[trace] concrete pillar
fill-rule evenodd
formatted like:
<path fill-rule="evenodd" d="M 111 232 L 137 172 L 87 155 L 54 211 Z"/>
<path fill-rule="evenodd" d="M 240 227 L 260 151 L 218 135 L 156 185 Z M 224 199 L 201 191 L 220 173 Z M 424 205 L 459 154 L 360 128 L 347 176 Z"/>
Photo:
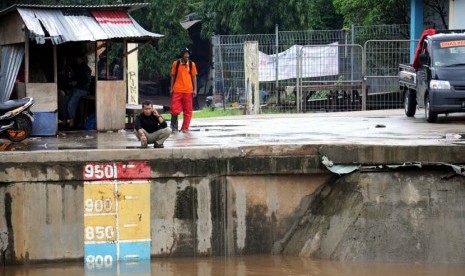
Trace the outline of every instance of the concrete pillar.
<path fill-rule="evenodd" d="M 449 0 L 449 29 L 454 29 L 454 7 L 455 1 L 453 0 Z"/>
<path fill-rule="evenodd" d="M 414 40 L 420 38 L 424 28 L 424 5 L 423 0 L 411 0 L 411 8 L 410 31 L 410 40 Z M 410 62 L 412 63 L 413 61 L 415 50 L 417 43 L 413 41 L 410 44 Z"/>
<path fill-rule="evenodd" d="M 449 5 L 449 29 L 465 29 L 465 19 L 462 15 L 465 9 L 465 0 L 450 0 Z"/>

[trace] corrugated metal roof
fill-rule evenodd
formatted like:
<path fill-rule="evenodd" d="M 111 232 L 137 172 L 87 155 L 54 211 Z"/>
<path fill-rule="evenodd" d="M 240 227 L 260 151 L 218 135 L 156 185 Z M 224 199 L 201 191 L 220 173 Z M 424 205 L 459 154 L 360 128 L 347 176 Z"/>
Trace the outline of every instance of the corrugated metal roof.
<path fill-rule="evenodd" d="M 131 11 L 137 10 L 146 7 L 150 5 L 149 3 L 132 3 L 130 4 L 125 4 L 103 5 L 51 5 L 29 4 L 16 4 L 9 7 L 1 11 L 0 12 L 0 16 L 6 13 L 14 12 L 17 8 L 23 8 L 46 9 L 81 9 L 104 10 L 108 10 L 108 9 L 112 10 L 121 9 Z"/>
<path fill-rule="evenodd" d="M 41 44 L 45 43 L 45 38 L 48 34 L 54 44 L 59 44 L 71 41 L 91 41 L 104 40 L 118 38 L 160 38 L 164 35 L 149 32 L 144 29 L 125 11 L 116 8 L 130 5 L 84 6 L 60 6 L 66 8 L 52 8 L 52 6 L 46 6 L 49 8 L 31 8 L 29 4 L 28 7 L 16 7 L 29 31 L 31 38 L 36 40 L 37 43 Z M 110 20 L 101 20 L 106 17 L 110 18 Z M 91 7 L 99 7 L 99 9 L 94 9 Z M 76 9 L 75 7 L 86 7 Z M 116 9 L 111 11 L 110 7 Z M 101 8 L 108 8 L 106 10 Z"/>

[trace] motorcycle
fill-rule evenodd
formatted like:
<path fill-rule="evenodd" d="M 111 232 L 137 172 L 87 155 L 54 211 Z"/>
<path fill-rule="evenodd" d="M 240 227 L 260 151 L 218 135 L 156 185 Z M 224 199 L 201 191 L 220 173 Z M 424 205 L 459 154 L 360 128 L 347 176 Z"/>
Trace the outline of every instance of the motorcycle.
<path fill-rule="evenodd" d="M 33 115 L 30 109 L 34 102 L 33 97 L 24 97 L 26 98 L 15 100 L 9 100 L 0 104 L 0 131 L 5 137 L 11 141 L 16 142 L 22 141 L 27 138 L 30 134 L 32 130 L 32 124 L 34 120 Z"/>

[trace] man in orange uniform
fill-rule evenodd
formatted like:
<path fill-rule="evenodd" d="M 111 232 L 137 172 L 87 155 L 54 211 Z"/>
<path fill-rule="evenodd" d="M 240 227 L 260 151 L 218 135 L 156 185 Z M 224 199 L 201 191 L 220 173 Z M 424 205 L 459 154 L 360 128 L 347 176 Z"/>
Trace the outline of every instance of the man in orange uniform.
<path fill-rule="evenodd" d="M 171 78 L 170 93 L 172 97 L 171 102 L 171 128 L 173 132 L 178 132 L 178 116 L 182 111 L 184 116 L 181 131 L 185 133 L 188 133 L 193 110 L 193 97 L 195 97 L 197 92 L 197 71 L 195 63 L 189 60 L 191 54 L 188 48 L 183 48 L 180 52 L 180 56 L 181 58 L 173 62 L 171 72 Z"/>

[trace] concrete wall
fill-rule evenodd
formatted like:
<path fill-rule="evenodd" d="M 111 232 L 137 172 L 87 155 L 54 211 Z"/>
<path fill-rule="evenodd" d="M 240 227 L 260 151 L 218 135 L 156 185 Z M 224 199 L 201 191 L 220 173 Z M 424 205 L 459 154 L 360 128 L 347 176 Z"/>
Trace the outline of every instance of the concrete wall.
<path fill-rule="evenodd" d="M 170 256 L 199 256 L 253 254 L 269 254 L 274 242 L 282 238 L 294 221 L 298 218 L 299 210 L 304 210 L 306 198 L 328 179 L 329 175 L 284 176 L 197 177 L 190 178 L 152 179 L 151 184 L 151 219 L 152 255 L 157 257 Z M 0 227 L 0 259 L 8 263 L 22 263 L 54 260 L 81 259 L 84 253 L 83 188 L 82 182 L 51 183 L 23 183 L 0 185 Z"/>
<path fill-rule="evenodd" d="M 463 263 L 465 259 L 465 178 L 460 176 L 445 178 L 447 172 L 431 170 L 411 170 L 399 172 L 365 173 L 356 173 L 341 178 L 334 183 L 327 185 L 315 199 L 311 206 L 301 218 L 298 226 L 289 233 L 291 237 L 283 247 L 276 248 L 275 253 L 279 253 L 344 261 L 370 262 L 447 263 Z"/>
<path fill-rule="evenodd" d="M 270 253 L 274 243 L 282 239 L 286 233 L 307 207 L 311 197 L 320 186 L 331 178 L 331 175 L 314 174 L 316 175 L 294 175 L 251 177 L 240 176 L 227 178 L 227 227 L 225 235 L 227 239 L 227 251 L 229 255 Z"/>
<path fill-rule="evenodd" d="M 161 149 L 153 156 L 154 150 L 111 150 L 39 152 L 9 152 L 0 154 L 0 262 L 8 264 L 55 260 L 82 259 L 84 254 L 83 197 L 83 168 L 88 162 L 134 160 L 147 161 L 150 167 L 151 195 L 151 255 L 158 257 L 231 255 L 282 253 L 342 260 L 370 261 L 457 262 L 465 260 L 464 178 L 457 176 L 444 181 L 441 176 L 451 176 L 449 167 L 442 171 L 435 171 L 428 167 L 414 171 L 375 173 L 357 173 L 341 177 L 330 174 L 320 161 L 322 154 L 339 164 L 401 164 L 405 162 L 463 162 L 465 148 L 461 146 L 424 146 L 408 147 L 345 145 L 337 146 L 287 145 L 231 148 L 187 149 Z"/>
<path fill-rule="evenodd" d="M 70 182 L 66 183 L 26 183 L 22 182 L 5 185 L 0 185 L 0 250 L 1 260 L 7 263 L 18 262 L 25 262 L 31 260 L 63 260 L 83 257 L 83 235 L 84 231 L 83 216 L 83 183 Z"/>
<path fill-rule="evenodd" d="M 208 158 L 193 154 L 186 158 L 165 158 L 148 161 L 151 168 L 151 235 L 152 241 L 151 254 L 157 257 L 202 256 L 248 254 L 270 254 L 273 241 L 280 240 L 297 218 L 300 210 L 306 210 L 306 198 L 332 177 L 318 162 L 318 156 L 311 155 L 281 156 L 282 151 L 264 156 L 261 151 L 256 151 L 260 156 L 231 156 L 227 158 L 217 158 L 207 154 Z M 38 262 L 55 260 L 82 259 L 84 254 L 83 168 L 85 163 L 76 154 L 74 162 L 59 162 L 42 157 L 43 163 L 29 159 L 22 163 L 0 162 L 0 261 L 8 264 Z M 132 151 L 124 153 L 133 155 Z"/>

